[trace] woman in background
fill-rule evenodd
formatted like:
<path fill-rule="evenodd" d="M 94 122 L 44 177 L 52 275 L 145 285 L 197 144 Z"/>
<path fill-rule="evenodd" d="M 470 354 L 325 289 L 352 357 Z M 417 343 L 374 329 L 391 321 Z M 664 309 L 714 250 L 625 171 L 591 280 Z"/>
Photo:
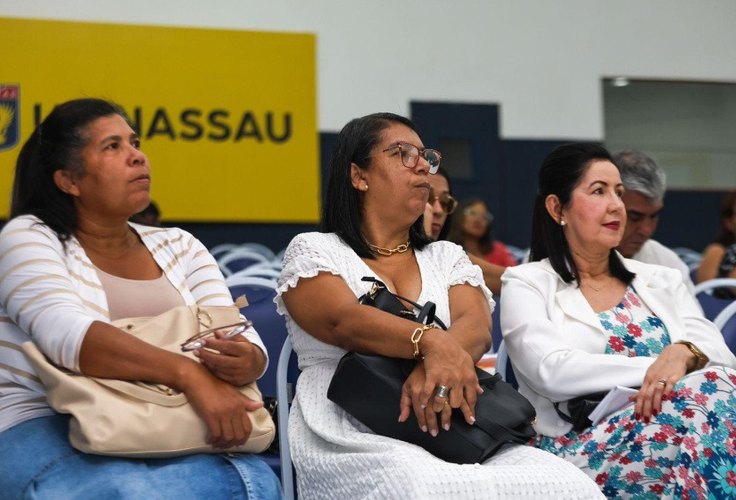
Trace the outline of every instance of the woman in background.
<path fill-rule="evenodd" d="M 451 194 L 450 180 L 447 171 L 441 166 L 436 175 L 429 176 L 428 180 L 431 186 L 430 193 L 424 216 L 424 226 L 426 234 L 434 241 L 446 239 L 451 227 L 451 220 L 450 215 L 454 213 L 458 205 L 457 201 Z M 501 293 L 501 276 L 507 267 L 491 263 L 481 257 L 468 253 L 470 261 L 481 268 L 486 285 L 496 297 Z"/>
<path fill-rule="evenodd" d="M 484 201 L 475 198 L 464 201 L 460 206 L 453 219 L 448 239 L 462 246 L 469 254 L 484 259 L 492 264 L 505 267 L 517 265 L 517 261 L 511 254 L 504 244 L 494 239 L 492 235 L 492 228 L 493 216 L 488 210 Z"/>
<path fill-rule="evenodd" d="M 702 260 L 697 270 L 696 278 L 698 283 L 716 278 L 736 278 L 736 191 L 727 194 L 723 199 L 720 208 L 720 230 L 714 242 L 704 249 Z M 713 291 L 715 296 L 726 299 L 736 298 L 736 290 L 732 288 L 718 288 Z"/>

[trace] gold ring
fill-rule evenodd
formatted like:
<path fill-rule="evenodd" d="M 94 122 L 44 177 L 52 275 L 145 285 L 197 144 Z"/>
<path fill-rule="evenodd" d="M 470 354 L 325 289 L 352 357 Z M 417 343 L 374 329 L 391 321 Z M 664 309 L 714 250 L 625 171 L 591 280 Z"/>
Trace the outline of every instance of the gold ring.
<path fill-rule="evenodd" d="M 663 384 L 661 385 L 665 386 L 667 385 L 667 381 L 665 379 L 661 379 L 656 383 Z"/>

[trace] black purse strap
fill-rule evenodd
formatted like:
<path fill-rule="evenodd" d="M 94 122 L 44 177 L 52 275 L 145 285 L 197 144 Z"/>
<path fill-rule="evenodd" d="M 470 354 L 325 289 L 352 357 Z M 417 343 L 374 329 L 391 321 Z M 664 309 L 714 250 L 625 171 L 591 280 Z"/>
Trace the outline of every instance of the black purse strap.
<path fill-rule="evenodd" d="M 419 312 L 416 316 L 416 321 L 425 324 L 435 323 L 444 330 L 448 329 L 441 320 L 435 316 L 436 306 L 433 302 L 427 301 L 423 306 L 411 300 L 390 291 L 383 282 L 373 277 L 365 276 L 360 280 L 367 282 L 372 282 L 374 287 L 365 295 L 360 298 L 360 302 L 363 303 L 363 299 L 368 295 L 376 302 L 376 306 L 380 309 L 385 310 L 380 303 L 380 294 L 388 294 L 393 297 L 401 300 L 415 307 Z M 410 316 L 414 316 L 412 312 Z"/>
<path fill-rule="evenodd" d="M 559 409 L 560 402 L 556 402 L 554 403 L 553 404 L 554 408 L 560 418 L 565 421 L 569 423 L 574 423 L 574 421 L 571 416 L 568 415 L 563 412 Z"/>

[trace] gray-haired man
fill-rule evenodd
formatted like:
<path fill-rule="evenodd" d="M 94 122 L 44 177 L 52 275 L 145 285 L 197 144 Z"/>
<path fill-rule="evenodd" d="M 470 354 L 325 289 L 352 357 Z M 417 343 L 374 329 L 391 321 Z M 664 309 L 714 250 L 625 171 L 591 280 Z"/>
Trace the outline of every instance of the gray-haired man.
<path fill-rule="evenodd" d="M 664 206 L 663 200 L 666 189 L 666 177 L 664 172 L 649 156 L 637 151 L 627 150 L 614 155 L 614 160 L 619 169 L 625 189 L 623 200 L 627 214 L 627 221 L 622 239 L 617 249 L 624 257 L 648 263 L 663 265 L 679 270 L 687 287 L 693 292 L 693 286 L 688 267 L 673 251 L 651 238 L 656 229 L 660 213 Z"/>

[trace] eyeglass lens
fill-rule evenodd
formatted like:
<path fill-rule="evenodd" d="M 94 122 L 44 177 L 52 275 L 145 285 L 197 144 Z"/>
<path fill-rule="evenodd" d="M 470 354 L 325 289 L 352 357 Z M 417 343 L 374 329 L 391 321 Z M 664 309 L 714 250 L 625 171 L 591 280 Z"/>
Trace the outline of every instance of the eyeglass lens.
<path fill-rule="evenodd" d="M 483 219 L 490 222 L 493 218 L 492 214 L 488 212 L 470 209 L 466 209 L 464 213 L 467 216 L 475 218 Z"/>
<path fill-rule="evenodd" d="M 400 148 L 402 161 L 405 167 L 412 168 L 416 167 L 418 161 L 419 151 L 415 146 L 408 144 L 399 144 Z M 431 149 L 426 149 L 421 152 L 422 157 L 427 161 L 430 166 L 429 172 L 432 174 L 436 173 L 439 167 L 441 159 L 441 155 L 438 151 Z"/>
<path fill-rule="evenodd" d="M 457 201 L 448 193 L 443 193 L 438 196 L 435 194 L 434 190 L 430 188 L 428 201 L 432 205 L 435 201 L 439 201 L 440 205 L 445 213 L 450 214 L 454 211 L 457 205 Z"/>

